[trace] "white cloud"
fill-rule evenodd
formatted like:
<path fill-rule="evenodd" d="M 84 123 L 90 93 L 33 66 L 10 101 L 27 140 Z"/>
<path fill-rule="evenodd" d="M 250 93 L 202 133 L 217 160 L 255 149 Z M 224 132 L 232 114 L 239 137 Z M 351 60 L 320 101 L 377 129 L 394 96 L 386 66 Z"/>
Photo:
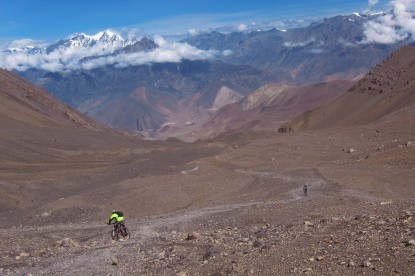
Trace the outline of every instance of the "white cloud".
<path fill-rule="evenodd" d="M 160 47 L 161 47 L 165 46 L 167 42 L 166 41 L 162 36 L 156 35 L 155 37 L 154 35 L 154 39 L 153 37 L 155 43 Z"/>
<path fill-rule="evenodd" d="M 308 51 L 311 53 L 316 54 L 320 54 L 324 52 L 324 50 L 319 48 L 315 48 Z"/>
<path fill-rule="evenodd" d="M 222 53 L 222 55 L 226 57 L 227 56 L 229 56 L 233 54 L 232 50 L 226 49 L 228 50 L 224 50 Z"/>
<path fill-rule="evenodd" d="M 121 31 L 121 36 L 127 38 L 125 39 L 131 40 L 142 36 L 142 31 L 138 28 L 122 28 Z"/>
<path fill-rule="evenodd" d="M 272 22 L 270 25 L 271 27 L 276 28 L 285 28 L 286 26 L 286 24 L 285 23 L 281 21 L 276 21 L 278 22 Z"/>
<path fill-rule="evenodd" d="M 247 25 L 243 24 L 240 24 L 237 29 L 239 32 L 242 32 L 247 30 L 248 29 Z"/>
<path fill-rule="evenodd" d="M 196 29 L 189 29 L 188 32 L 191 36 L 194 36 L 198 34 L 196 33 L 198 33 Z"/>
<path fill-rule="evenodd" d="M 284 45 L 285 47 L 292 48 L 298 48 L 306 46 L 315 42 L 315 39 L 313 38 L 310 39 L 306 41 L 298 42 L 285 42 Z"/>
<path fill-rule="evenodd" d="M 345 47 L 354 47 L 357 45 L 355 44 L 354 44 L 343 39 L 343 38 L 339 38 L 341 39 L 338 39 L 338 43 Z"/>
<path fill-rule="evenodd" d="M 113 65 L 117 67 L 123 67 L 163 62 L 179 62 L 184 59 L 194 60 L 203 59 L 212 59 L 221 55 L 229 55 L 230 53 L 226 51 L 222 52 L 211 50 L 209 51 L 201 50 L 186 43 L 172 42 L 167 42 L 162 36 L 156 36 L 153 41 L 160 46 L 149 52 L 145 52 L 114 54 L 114 49 L 108 48 L 103 48 L 98 44 L 91 47 L 77 47 L 73 48 L 61 47 L 49 53 L 44 52 L 35 54 L 30 54 L 23 52 L 18 52 L 10 54 L 4 52 L 0 53 L 0 67 L 15 70 L 23 71 L 32 68 L 36 68 L 54 72 L 78 70 L 82 69 L 88 70 L 107 65 Z"/>
<path fill-rule="evenodd" d="M 366 24 L 364 33 L 366 37 L 363 43 L 378 43 L 389 44 L 398 42 L 404 40 L 409 36 L 415 34 L 415 0 L 394 0 L 389 2 L 389 4 L 392 8 L 392 12 L 378 17 L 374 20 L 370 21 Z"/>
<path fill-rule="evenodd" d="M 8 48 L 22 48 L 36 45 L 38 43 L 32 39 L 21 39 L 19 40 L 15 40 L 11 42 L 8 46 Z"/>
<path fill-rule="evenodd" d="M 368 3 L 369 6 L 373 6 L 378 4 L 378 0 L 369 0 Z"/>

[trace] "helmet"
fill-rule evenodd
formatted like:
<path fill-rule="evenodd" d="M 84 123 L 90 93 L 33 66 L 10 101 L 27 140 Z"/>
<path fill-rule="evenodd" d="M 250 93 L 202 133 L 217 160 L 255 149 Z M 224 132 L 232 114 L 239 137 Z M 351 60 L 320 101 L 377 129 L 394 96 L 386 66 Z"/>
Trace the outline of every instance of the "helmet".
<path fill-rule="evenodd" d="M 112 210 L 112 214 L 116 213 L 116 210 Z"/>

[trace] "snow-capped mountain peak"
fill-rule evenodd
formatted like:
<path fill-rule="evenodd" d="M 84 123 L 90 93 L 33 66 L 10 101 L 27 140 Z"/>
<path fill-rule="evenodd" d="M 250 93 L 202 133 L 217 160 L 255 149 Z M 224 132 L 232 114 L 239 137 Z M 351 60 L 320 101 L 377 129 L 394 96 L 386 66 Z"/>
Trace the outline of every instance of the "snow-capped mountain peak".
<path fill-rule="evenodd" d="M 59 41 L 48 45 L 44 43 L 37 45 L 31 45 L 27 43 L 25 45 L 21 43 L 17 44 L 9 44 L 11 46 L 0 51 L 8 55 L 21 55 L 44 54 L 48 55 L 54 51 L 65 52 L 69 50 L 69 53 L 76 53 L 82 56 L 89 54 L 92 56 L 98 56 L 104 54 L 112 54 L 121 51 L 127 52 L 144 51 L 154 49 L 156 46 L 153 41 L 146 38 L 140 40 L 135 37 L 125 39 L 117 33 L 109 30 L 106 30 L 90 35 L 83 33 L 77 33 Z"/>
<path fill-rule="evenodd" d="M 72 48 L 92 46 L 99 44 L 103 48 L 117 48 L 122 47 L 126 45 L 126 41 L 119 35 L 109 30 L 99 32 L 94 35 L 87 35 L 83 33 L 78 34 L 60 42 L 58 47 L 63 46 Z"/>
<path fill-rule="evenodd" d="M 105 43 L 105 42 L 118 41 L 125 41 L 121 36 L 111 31 L 107 30 L 97 33 L 96 35 L 94 35 L 89 37 L 93 39 Z"/>
<path fill-rule="evenodd" d="M 105 30 L 92 35 L 89 35 L 82 33 L 75 34 L 69 37 L 51 45 L 47 49 L 47 53 L 52 52 L 58 49 L 62 49 L 69 48 L 73 49 L 82 48 L 87 48 L 96 47 L 105 51 L 106 52 L 112 52 L 133 44 L 137 42 L 137 39 L 126 40 L 121 36 L 114 32 L 109 30 Z"/>
<path fill-rule="evenodd" d="M 5 53 L 10 54 L 26 53 L 31 54 L 39 54 L 43 52 L 43 48 L 38 46 L 34 46 L 29 46 L 15 47 L 11 47 L 4 50 Z"/>

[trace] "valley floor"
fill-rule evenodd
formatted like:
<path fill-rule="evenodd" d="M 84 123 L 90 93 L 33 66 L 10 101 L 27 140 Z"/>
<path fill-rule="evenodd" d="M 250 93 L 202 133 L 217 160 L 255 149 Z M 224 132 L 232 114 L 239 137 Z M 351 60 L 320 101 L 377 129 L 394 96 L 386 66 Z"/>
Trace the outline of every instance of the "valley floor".
<path fill-rule="evenodd" d="M 297 275 L 415 275 L 415 269 L 415 169 L 415 147 L 410 146 L 415 137 L 413 128 L 392 125 L 284 134 L 268 133 L 253 133 L 227 137 L 201 145 L 193 144 L 193 148 L 215 149 L 215 154 L 205 154 L 190 160 L 184 152 L 175 155 L 170 164 L 166 155 L 155 153 L 163 158 L 164 171 L 150 173 L 151 165 L 147 166 L 147 174 L 131 173 L 130 177 L 124 178 L 137 163 L 123 163 L 116 170 L 123 172 L 123 177 L 97 189 L 51 201 L 47 207 L 52 212 L 42 215 L 47 209 L 40 207 L 31 211 L 32 220 L 23 217 L 12 221 L 11 228 L 4 224 L 0 231 L 0 274 L 7 275 Z M 107 214 L 114 207 L 125 211 L 127 224 L 132 234 L 129 240 L 113 242 L 109 234 L 111 227 L 106 225 Z M 101 201 L 115 186 L 119 189 L 110 203 Z M 302 187 L 306 184 L 309 188 L 308 196 L 303 195 Z M 96 171 L 97 176 L 106 175 L 101 171 Z M 86 213 L 85 219 L 76 215 Z M 139 164 L 147 164 L 144 157 Z"/>

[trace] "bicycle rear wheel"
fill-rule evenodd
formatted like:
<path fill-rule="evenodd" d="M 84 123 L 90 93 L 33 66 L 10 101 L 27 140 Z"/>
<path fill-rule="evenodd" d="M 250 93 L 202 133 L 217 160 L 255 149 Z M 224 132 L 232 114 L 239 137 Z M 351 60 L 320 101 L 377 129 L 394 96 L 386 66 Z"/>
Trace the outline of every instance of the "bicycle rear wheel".
<path fill-rule="evenodd" d="M 123 227 L 121 230 L 121 234 L 124 239 L 129 239 L 130 237 L 130 232 L 127 227 Z"/>

